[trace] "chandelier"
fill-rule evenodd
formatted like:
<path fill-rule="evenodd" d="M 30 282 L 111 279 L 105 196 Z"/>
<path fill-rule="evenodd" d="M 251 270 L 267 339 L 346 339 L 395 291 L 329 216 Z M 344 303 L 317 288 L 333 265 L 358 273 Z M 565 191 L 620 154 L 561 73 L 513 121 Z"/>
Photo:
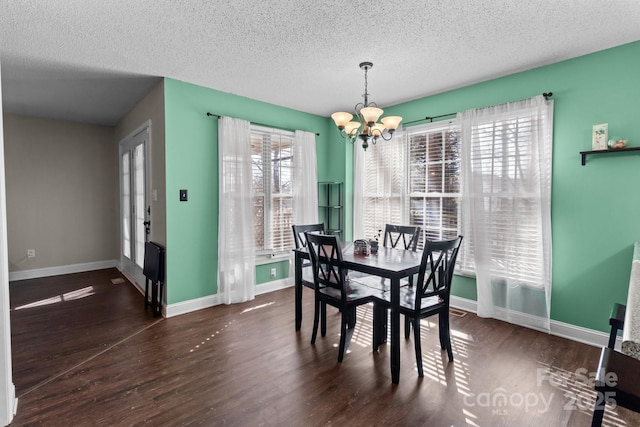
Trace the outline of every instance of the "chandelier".
<path fill-rule="evenodd" d="M 376 103 L 367 101 L 369 94 L 367 90 L 367 73 L 373 66 L 372 62 L 363 62 L 358 65 L 365 73 L 365 83 L 364 102 L 356 104 L 355 109 L 356 117 L 358 121 L 352 121 L 353 115 L 346 112 L 337 112 L 331 115 L 342 136 L 349 139 L 352 144 L 358 137 L 362 142 L 362 146 L 365 151 L 368 147 L 370 142 L 375 144 L 379 138 L 389 141 L 403 118 L 398 116 L 389 116 L 380 119 L 381 123 L 376 123 L 384 111 L 378 107 Z"/>

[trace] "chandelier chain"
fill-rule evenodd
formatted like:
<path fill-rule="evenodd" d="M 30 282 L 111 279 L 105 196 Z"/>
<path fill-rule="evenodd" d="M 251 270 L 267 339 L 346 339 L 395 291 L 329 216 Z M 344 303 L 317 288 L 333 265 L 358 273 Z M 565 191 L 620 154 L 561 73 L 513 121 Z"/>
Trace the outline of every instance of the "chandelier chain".
<path fill-rule="evenodd" d="M 364 100 L 364 106 L 367 107 L 368 105 L 368 67 L 365 67 L 365 83 Z"/>

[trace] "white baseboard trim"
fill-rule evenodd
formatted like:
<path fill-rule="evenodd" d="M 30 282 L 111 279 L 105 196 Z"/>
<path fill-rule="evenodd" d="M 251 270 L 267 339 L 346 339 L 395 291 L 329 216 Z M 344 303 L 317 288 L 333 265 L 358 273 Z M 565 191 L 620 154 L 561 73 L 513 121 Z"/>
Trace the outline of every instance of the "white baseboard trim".
<path fill-rule="evenodd" d="M 164 308 L 164 317 L 168 318 L 215 306 L 220 304 L 218 294 L 208 296 L 168 305 Z M 255 295 L 259 295 L 271 292 L 293 286 L 292 280 L 287 278 L 264 283 L 256 286 L 256 290 Z"/>
<path fill-rule="evenodd" d="M 9 272 L 9 281 L 17 281 L 52 276 L 82 272 L 117 267 L 119 264 L 117 260 L 106 260 L 104 261 L 98 261 L 94 262 L 61 266 L 41 268 L 37 269 L 25 270 Z"/>
<path fill-rule="evenodd" d="M 606 347 L 608 344 L 609 334 L 603 332 L 577 326 L 558 321 L 551 320 L 551 334 L 598 347 Z M 616 341 L 616 347 L 619 348 L 623 339 L 619 336 Z"/>
<path fill-rule="evenodd" d="M 256 286 L 256 290 L 255 294 L 259 295 L 291 287 L 293 287 L 293 281 L 289 278 L 286 278 L 277 280 L 263 283 Z"/>
<path fill-rule="evenodd" d="M 598 347 L 607 346 L 609 337 L 607 333 L 586 328 L 554 320 L 550 320 L 550 334 L 557 336 L 579 342 Z M 452 307 L 477 314 L 477 301 L 459 297 L 451 296 L 450 303 Z M 622 338 L 619 336 L 616 341 L 616 348 L 620 348 Z"/>
<path fill-rule="evenodd" d="M 212 295 L 176 303 L 168 305 L 164 307 L 164 317 L 168 318 L 211 307 L 220 304 L 218 294 Z"/>
<path fill-rule="evenodd" d="M 13 410 L 13 416 L 14 418 L 17 413 L 18 409 L 19 398 L 15 397 L 15 386 L 13 386 L 12 389 L 12 397 L 14 401 Z"/>
<path fill-rule="evenodd" d="M 457 308 L 462 310 L 476 314 L 477 312 L 477 302 L 473 300 L 468 299 L 451 295 L 450 299 L 450 303 L 451 307 Z"/>

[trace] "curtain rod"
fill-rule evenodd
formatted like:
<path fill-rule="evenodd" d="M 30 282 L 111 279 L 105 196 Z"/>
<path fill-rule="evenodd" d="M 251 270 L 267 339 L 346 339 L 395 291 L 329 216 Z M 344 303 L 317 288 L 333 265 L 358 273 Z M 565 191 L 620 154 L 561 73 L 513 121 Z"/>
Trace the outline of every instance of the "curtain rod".
<path fill-rule="evenodd" d="M 457 111 L 453 113 L 449 113 L 436 116 L 428 116 L 422 119 L 418 119 L 413 121 L 407 122 L 406 121 L 403 125 L 405 126 L 410 124 L 419 122 L 427 120 L 431 123 L 432 123 L 434 118 L 435 119 L 456 115 L 457 115 Z M 546 92 L 542 94 L 545 98 L 547 100 L 553 96 L 553 92 Z"/>
<path fill-rule="evenodd" d="M 290 129 L 278 127 L 270 125 L 254 122 L 251 121 L 249 122 L 255 125 L 273 128 L 275 128 L 292 132 L 296 132 L 295 131 L 294 129 Z M 207 112 L 206 114 L 207 116 L 211 116 L 218 117 L 218 118 L 223 117 L 223 116 Z M 313 133 L 317 136 L 320 136 L 320 133 L 314 132 L 308 131 L 312 133 Z"/>

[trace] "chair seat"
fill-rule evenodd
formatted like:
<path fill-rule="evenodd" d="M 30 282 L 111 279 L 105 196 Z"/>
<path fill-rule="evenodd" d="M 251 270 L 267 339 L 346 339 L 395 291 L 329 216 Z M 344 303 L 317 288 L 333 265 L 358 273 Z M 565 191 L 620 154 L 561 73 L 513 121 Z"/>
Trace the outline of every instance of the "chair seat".
<path fill-rule="evenodd" d="M 347 303 L 361 302 L 362 301 L 371 299 L 374 295 L 378 295 L 376 291 L 366 286 L 362 285 L 357 282 L 351 280 L 346 284 L 347 290 Z M 324 287 L 319 290 L 320 293 L 338 301 L 341 301 L 341 290 L 333 287 Z"/>
<path fill-rule="evenodd" d="M 414 310 L 416 294 L 416 287 L 405 286 L 400 288 L 400 309 L 403 314 L 408 314 L 409 311 L 413 312 Z M 445 306 L 444 301 L 438 296 L 432 296 L 421 299 L 421 311 L 432 309 L 437 309 Z M 383 292 L 383 299 L 386 305 L 391 305 L 391 296 L 390 292 Z"/>

